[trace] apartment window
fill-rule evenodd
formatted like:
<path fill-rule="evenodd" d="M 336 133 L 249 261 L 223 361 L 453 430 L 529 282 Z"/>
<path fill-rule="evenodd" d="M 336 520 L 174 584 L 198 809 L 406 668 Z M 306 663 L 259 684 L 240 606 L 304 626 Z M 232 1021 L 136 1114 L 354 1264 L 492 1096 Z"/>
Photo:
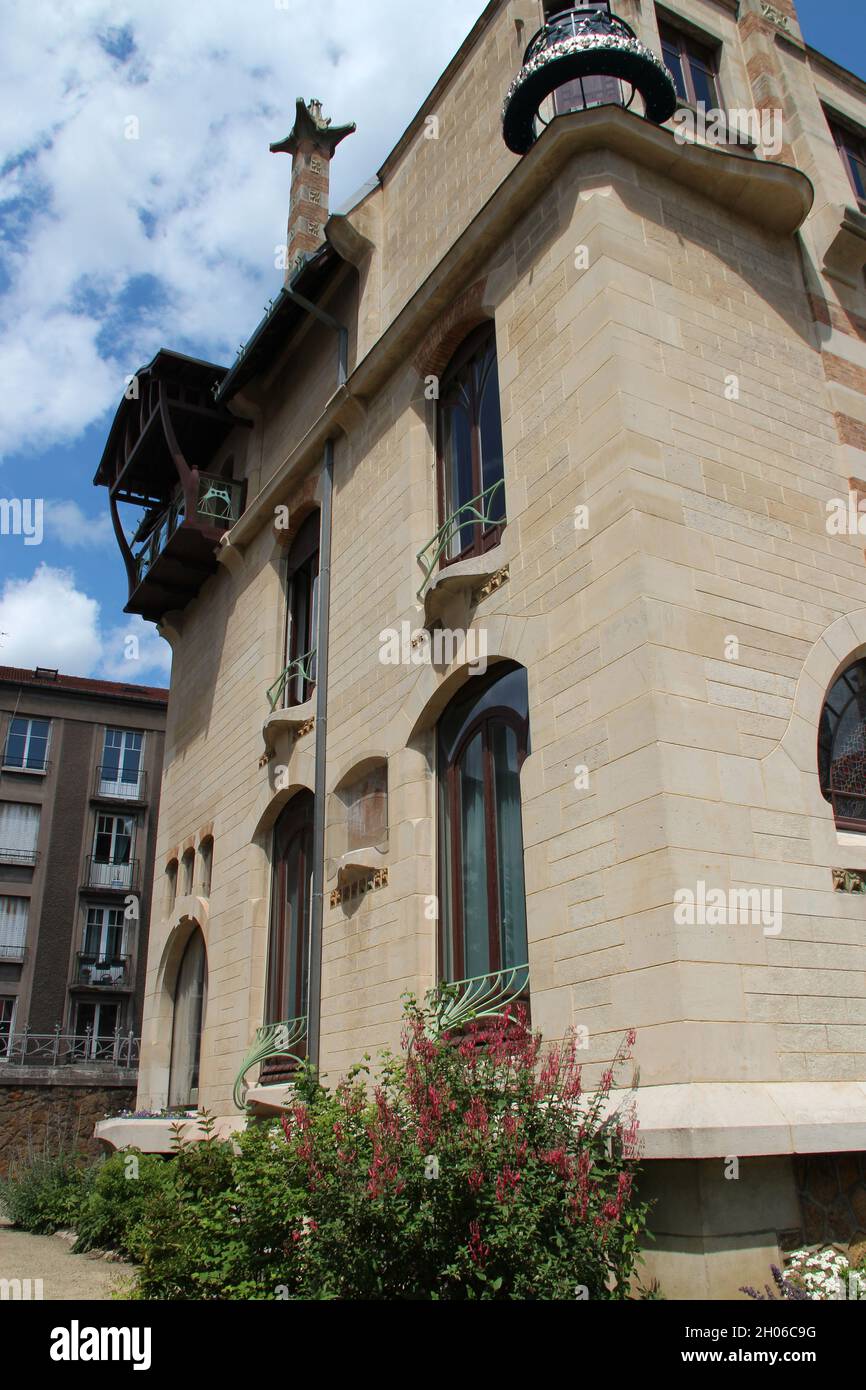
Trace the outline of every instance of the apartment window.
<path fill-rule="evenodd" d="M 311 893 L 313 857 L 313 795 L 308 792 L 299 792 L 289 803 L 280 816 L 274 829 L 272 899 L 268 970 L 266 1022 L 275 1023 L 301 1017 L 306 1013 Z"/>
<path fill-rule="evenodd" d="M 126 925 L 124 909 L 92 905 L 87 907 L 82 956 L 80 963 L 79 979 L 81 983 L 119 985 L 123 981 L 126 967 L 126 953 L 125 949 Z"/>
<path fill-rule="evenodd" d="M 304 521 L 290 548 L 287 565 L 287 599 L 286 666 L 293 667 L 284 689 L 284 705 L 290 707 L 303 703 L 311 697 L 315 683 L 320 521 L 319 511 L 315 511 Z"/>
<path fill-rule="evenodd" d="M 681 101 L 697 106 L 702 102 L 708 111 L 720 106 L 718 84 L 718 51 L 676 28 L 661 23 L 659 27 L 664 61 L 673 79 L 677 94 Z"/>
<path fill-rule="evenodd" d="M 14 1027 L 17 997 L 11 996 L 2 996 L 0 1000 L 0 1058 L 7 1056 L 10 1049 L 11 1039 L 14 1032 Z"/>
<path fill-rule="evenodd" d="M 861 204 L 866 204 L 866 136 L 828 117 L 828 123 L 849 178 L 854 193 Z"/>
<path fill-rule="evenodd" d="M 527 942 L 521 805 L 519 772 L 528 750 L 529 723 L 526 671 L 520 667 L 504 662 L 485 676 L 470 679 L 454 697 L 439 720 L 437 741 L 438 765 L 440 959 L 441 977 L 452 982 L 527 964 Z"/>
<path fill-rule="evenodd" d="M 111 1062 L 115 1059 L 118 1034 L 122 1024 L 122 1003 L 118 1000 L 79 1000 L 74 1007 L 72 1029 L 75 1039 L 71 1053 L 77 1060 Z"/>
<path fill-rule="evenodd" d="M 5 768 L 44 773 L 46 769 L 50 734 L 50 721 L 17 716 L 12 718 L 8 729 L 3 759 L 3 764 Z"/>
<path fill-rule="evenodd" d="M 6 802 L 0 804 L 0 861 L 13 864 L 32 865 L 36 863 L 40 818 L 40 807 L 28 804 Z"/>
<path fill-rule="evenodd" d="M 28 927 L 29 899 L 15 896 L 0 896 L 0 961 L 19 961 L 23 959 Z"/>
<path fill-rule="evenodd" d="M 135 829 L 135 818 L 130 816 L 99 813 L 97 817 L 90 882 L 93 886 L 114 887 L 129 887 L 132 883 L 132 852 Z"/>
<path fill-rule="evenodd" d="M 445 564 L 487 551 L 499 541 L 506 519 L 499 385 L 494 324 L 487 323 L 470 335 L 457 352 L 442 379 L 438 415 L 437 441 L 440 526 L 449 524 L 442 560 Z"/>
<path fill-rule="evenodd" d="M 866 831 L 866 659 L 852 664 L 837 677 L 826 696 L 820 720 L 818 740 L 818 766 L 820 787 L 825 799 L 831 802 L 837 827 Z"/>
<path fill-rule="evenodd" d="M 144 735 L 139 732 L 121 729 L 107 728 L 104 734 L 104 742 L 99 774 L 99 795 L 136 799 L 140 796 Z"/>
<path fill-rule="evenodd" d="M 199 928 L 195 928 L 186 945 L 179 969 L 175 992 L 169 1087 L 169 1106 L 182 1106 L 197 1103 L 198 1095 L 202 1032 L 206 1013 L 208 976 L 205 941 Z"/>

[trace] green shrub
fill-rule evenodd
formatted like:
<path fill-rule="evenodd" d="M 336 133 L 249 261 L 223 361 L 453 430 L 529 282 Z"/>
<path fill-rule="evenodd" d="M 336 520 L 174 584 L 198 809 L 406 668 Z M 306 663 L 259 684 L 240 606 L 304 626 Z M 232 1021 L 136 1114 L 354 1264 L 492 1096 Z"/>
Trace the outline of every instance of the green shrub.
<path fill-rule="evenodd" d="M 132 1150 L 113 1153 L 95 1166 L 75 1222 L 77 1237 L 73 1252 L 80 1253 L 95 1249 L 111 1249 L 130 1255 L 129 1232 L 141 1218 L 146 1203 L 162 1190 L 173 1186 L 170 1165 L 162 1158 Z"/>
<path fill-rule="evenodd" d="M 88 1167 L 79 1154 L 65 1152 L 55 1153 L 28 1153 L 13 1164 L 6 1179 L 0 1185 L 0 1208 L 16 1227 L 32 1233 L 45 1234 L 75 1226 L 90 1180 Z"/>
<path fill-rule="evenodd" d="M 371 1095 L 365 1067 L 358 1068 L 330 1094 L 307 1079 L 282 1122 L 253 1125 L 233 1145 L 207 1135 L 203 1144 L 181 1147 L 174 1161 L 174 1188 L 157 1191 L 145 1202 L 141 1219 L 129 1237 L 140 1266 L 136 1296 L 147 1299 L 361 1299 L 424 1300 L 628 1298 L 646 1212 L 633 1195 L 637 1127 L 632 1112 L 611 1111 L 609 1097 L 617 1069 L 630 1057 L 631 1035 L 593 1094 L 583 1093 L 574 1040 L 541 1055 L 541 1041 L 518 1018 L 474 1024 L 461 1036 L 434 1037 L 429 1012 L 413 1006 L 408 1009 L 402 1057 L 385 1056 Z"/>

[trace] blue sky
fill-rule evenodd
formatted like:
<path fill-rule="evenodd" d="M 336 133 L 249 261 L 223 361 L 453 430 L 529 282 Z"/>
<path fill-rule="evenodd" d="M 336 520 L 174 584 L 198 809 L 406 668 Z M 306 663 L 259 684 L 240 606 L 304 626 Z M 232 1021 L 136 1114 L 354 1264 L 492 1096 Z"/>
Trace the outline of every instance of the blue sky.
<path fill-rule="evenodd" d="M 288 133 L 296 95 L 317 96 L 337 123 L 355 119 L 359 131 L 341 145 L 334 163 L 331 204 L 334 208 L 374 173 L 482 8 L 480 0 L 438 0 L 435 6 L 415 5 L 408 26 L 404 0 L 328 0 L 313 6 L 301 0 L 152 1 L 146 6 L 120 0 L 6 0 L 0 68 L 4 98 L 0 112 L 0 496 L 45 499 L 43 544 L 27 545 L 23 536 L 0 535 L 0 664 L 58 666 L 67 672 L 162 684 L 168 677 L 169 651 L 150 626 L 123 615 L 127 581 L 108 521 L 105 492 L 90 485 L 123 384 L 161 345 L 229 364 L 282 280 L 273 253 L 284 236 L 290 169 L 288 158 L 269 155 L 268 143 Z M 866 78 L 866 7 L 857 0 L 798 0 L 806 41 Z M 139 659 L 127 659 L 129 634 L 139 636 Z"/>

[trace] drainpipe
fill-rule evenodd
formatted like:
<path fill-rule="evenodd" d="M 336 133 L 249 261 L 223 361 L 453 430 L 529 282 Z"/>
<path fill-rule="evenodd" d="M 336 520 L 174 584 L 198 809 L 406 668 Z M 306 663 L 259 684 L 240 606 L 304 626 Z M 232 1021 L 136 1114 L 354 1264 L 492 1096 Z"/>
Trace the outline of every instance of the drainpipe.
<path fill-rule="evenodd" d="M 320 1057 L 321 988 L 324 909 L 324 873 L 326 810 L 326 753 L 331 545 L 334 447 L 333 438 L 325 442 L 323 462 L 316 648 L 316 689 L 313 878 L 311 896 L 311 912 L 307 1004 L 307 1058 L 314 1072 L 318 1074 Z M 283 292 L 303 309 L 338 334 L 338 386 L 344 386 L 348 373 L 348 328 L 311 301 L 286 286 Z"/>
<path fill-rule="evenodd" d="M 319 1071 L 323 926 L 324 916 L 324 866 L 326 807 L 326 755 L 330 585 L 334 440 L 328 439 L 325 444 L 322 489 L 317 621 L 314 834 L 307 1012 L 307 1053 L 309 1062 L 315 1073 Z"/>

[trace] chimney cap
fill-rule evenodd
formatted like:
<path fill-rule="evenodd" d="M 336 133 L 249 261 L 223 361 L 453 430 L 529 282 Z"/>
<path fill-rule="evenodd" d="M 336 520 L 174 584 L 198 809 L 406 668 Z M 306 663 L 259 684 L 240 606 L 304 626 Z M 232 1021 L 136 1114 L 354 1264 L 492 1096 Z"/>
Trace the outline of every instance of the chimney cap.
<path fill-rule="evenodd" d="M 301 96 L 296 101 L 295 123 L 290 133 L 283 140 L 269 144 L 270 152 L 295 154 L 303 140 L 318 146 L 330 158 L 338 144 L 357 129 L 355 123 L 333 127 L 330 119 L 322 115 L 322 102 L 312 97 L 308 105 Z"/>

